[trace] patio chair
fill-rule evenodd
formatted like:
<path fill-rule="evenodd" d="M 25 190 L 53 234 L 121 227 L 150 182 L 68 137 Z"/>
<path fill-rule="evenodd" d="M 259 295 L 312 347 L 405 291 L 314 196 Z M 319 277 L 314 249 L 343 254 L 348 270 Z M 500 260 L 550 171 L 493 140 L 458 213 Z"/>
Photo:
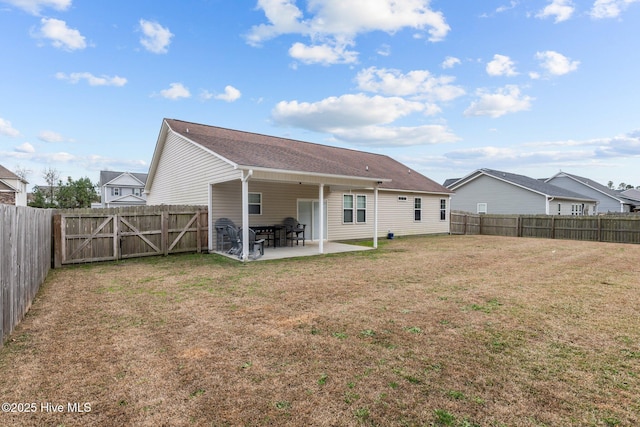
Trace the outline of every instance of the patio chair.
<path fill-rule="evenodd" d="M 302 224 L 298 222 L 295 218 L 291 217 L 284 218 L 283 224 L 285 228 L 286 240 L 291 242 L 291 246 L 293 246 L 293 241 L 295 241 L 298 246 L 301 239 L 305 247 L 305 232 L 306 224 Z"/>
<path fill-rule="evenodd" d="M 242 229 L 237 229 L 232 226 L 227 226 L 227 232 L 232 242 L 232 246 L 228 253 L 237 256 L 241 259 L 243 250 Z M 249 228 L 249 257 L 255 260 L 264 255 L 264 239 L 257 240 L 255 232 Z"/>
<path fill-rule="evenodd" d="M 231 219 L 227 218 L 220 218 L 215 221 L 216 237 L 216 250 L 220 251 L 224 251 L 226 246 L 230 241 L 229 236 L 227 230 L 227 226 L 231 226 L 236 228 L 235 224 Z"/>
<path fill-rule="evenodd" d="M 242 245 L 241 236 L 238 229 L 231 225 L 226 225 L 226 233 L 230 240 L 231 244 L 231 248 L 227 252 L 227 253 L 238 256 L 242 256 Z"/>

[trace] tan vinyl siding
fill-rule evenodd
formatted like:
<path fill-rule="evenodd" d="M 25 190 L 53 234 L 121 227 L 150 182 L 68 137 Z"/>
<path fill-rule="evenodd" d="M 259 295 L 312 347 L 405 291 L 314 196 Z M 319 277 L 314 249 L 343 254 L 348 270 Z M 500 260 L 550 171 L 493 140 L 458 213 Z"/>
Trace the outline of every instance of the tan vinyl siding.
<path fill-rule="evenodd" d="M 449 195 L 444 196 L 414 193 L 379 191 L 378 210 L 378 238 L 384 238 L 390 230 L 397 236 L 430 234 L 449 233 Z M 373 237 L 374 211 L 374 191 L 333 191 L 329 198 L 328 226 L 329 230 L 328 240 L 368 239 Z M 347 224 L 343 223 L 343 194 L 367 195 L 367 223 L 357 223 Z M 414 221 L 414 197 L 422 197 L 422 221 Z M 445 221 L 440 220 L 440 199 L 445 199 L 447 203 L 447 216 Z M 398 201 L 398 196 L 406 197 L 407 201 Z"/>
<path fill-rule="evenodd" d="M 207 205 L 208 191 L 208 182 L 225 180 L 231 177 L 240 178 L 241 171 L 234 170 L 232 166 L 171 132 L 169 132 L 159 162 L 156 175 L 153 181 L 153 185 L 147 197 L 147 205 L 173 204 Z"/>
<path fill-rule="evenodd" d="M 319 190 L 317 186 L 295 184 L 273 183 L 249 180 L 249 193 L 262 193 L 262 213 L 258 215 L 249 215 L 249 225 L 266 225 L 281 224 L 286 217 L 297 217 L 297 199 L 318 199 Z M 227 182 L 214 185 L 212 195 L 212 221 L 222 217 L 227 217 L 240 226 L 242 221 L 241 191 L 241 180 Z"/>

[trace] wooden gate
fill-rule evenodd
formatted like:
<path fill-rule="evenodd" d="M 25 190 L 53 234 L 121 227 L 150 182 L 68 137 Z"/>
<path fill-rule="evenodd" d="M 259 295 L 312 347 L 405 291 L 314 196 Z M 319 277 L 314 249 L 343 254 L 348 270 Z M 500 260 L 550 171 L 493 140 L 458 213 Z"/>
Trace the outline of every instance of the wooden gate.
<path fill-rule="evenodd" d="M 129 211 L 120 207 L 112 213 L 105 210 L 90 213 L 80 212 L 61 213 L 54 215 L 54 267 L 68 264 L 115 260 L 138 257 L 160 255 L 182 252 L 200 252 L 208 247 L 207 232 L 207 208 L 173 209 L 162 207 L 144 209 L 136 208 Z"/>

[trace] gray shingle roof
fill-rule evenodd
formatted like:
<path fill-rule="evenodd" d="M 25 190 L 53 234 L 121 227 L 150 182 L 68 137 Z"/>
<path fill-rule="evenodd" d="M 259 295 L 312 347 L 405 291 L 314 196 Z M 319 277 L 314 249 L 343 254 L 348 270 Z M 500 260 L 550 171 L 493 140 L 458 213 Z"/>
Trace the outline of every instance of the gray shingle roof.
<path fill-rule="evenodd" d="M 575 181 L 580 182 L 599 191 L 612 197 L 619 200 L 620 198 L 620 194 L 618 191 L 609 188 L 599 183 L 587 178 L 572 174 L 567 173 L 565 172 L 561 172 L 562 174 L 574 179 Z M 546 180 L 547 181 L 551 180 L 553 177 Z"/>
<path fill-rule="evenodd" d="M 126 172 L 108 171 L 100 171 L 100 180 L 99 185 L 101 186 L 109 182 Z M 144 184 L 145 184 L 147 179 L 148 174 L 144 173 L 134 173 L 128 172 Z"/>
<path fill-rule="evenodd" d="M 387 156 L 383 155 L 270 136 L 171 119 L 164 119 L 169 127 L 176 133 L 240 166 L 255 167 L 295 172 L 315 173 L 329 175 L 371 178 L 391 179 L 393 181 L 381 183 L 380 188 L 394 189 L 438 193 L 452 193 L 441 185 Z"/>
<path fill-rule="evenodd" d="M 463 182 L 472 177 L 480 173 L 493 177 L 548 196 L 567 199 L 574 199 L 586 201 L 594 201 L 594 200 L 578 193 L 549 184 L 541 180 L 532 178 L 522 175 L 490 169 L 482 168 L 459 181 Z"/>

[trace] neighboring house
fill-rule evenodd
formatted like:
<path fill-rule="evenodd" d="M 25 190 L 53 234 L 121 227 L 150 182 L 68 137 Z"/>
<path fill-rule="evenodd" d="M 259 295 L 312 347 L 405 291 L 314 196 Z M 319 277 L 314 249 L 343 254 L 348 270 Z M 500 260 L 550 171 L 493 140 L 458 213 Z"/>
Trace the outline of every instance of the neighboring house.
<path fill-rule="evenodd" d="M 620 192 L 620 196 L 630 204 L 630 212 L 640 212 L 640 189 L 629 189 Z"/>
<path fill-rule="evenodd" d="M 449 232 L 449 202 L 452 191 L 387 156 L 170 119 L 163 119 L 145 189 L 148 204 L 184 204 L 209 205 L 209 249 L 213 250 L 214 221 L 221 217 L 230 218 L 248 234 L 248 226 L 281 224 L 285 217 L 295 217 L 306 226 L 306 238 L 318 241 L 319 251 L 323 251 L 323 240 L 373 239 L 375 247 L 379 236 L 392 232 L 396 235 L 413 235 Z"/>
<path fill-rule="evenodd" d="M 146 204 L 146 196 L 144 193 L 144 189 L 147 179 L 147 174 L 138 173 L 107 171 L 100 171 L 100 186 L 101 207 L 137 206 Z"/>
<path fill-rule="evenodd" d="M 558 187 L 537 179 L 511 173 L 488 169 L 479 169 L 465 177 L 449 183 L 448 188 L 456 192 L 451 202 L 451 209 L 469 212 L 487 214 L 536 214 L 559 215 L 587 215 L 594 214 L 597 200 L 566 189 Z"/>
<path fill-rule="evenodd" d="M 582 194 L 587 197 L 598 201 L 595 213 L 602 214 L 611 212 L 616 213 L 620 213 L 631 212 L 633 204 L 628 200 L 624 199 L 619 191 L 614 190 L 587 178 L 567 173 L 561 171 L 552 177 L 544 180 L 544 182 Z"/>
<path fill-rule="evenodd" d="M 27 186 L 28 182 L 4 167 L 0 164 L 0 203 L 18 206 L 27 206 Z"/>

